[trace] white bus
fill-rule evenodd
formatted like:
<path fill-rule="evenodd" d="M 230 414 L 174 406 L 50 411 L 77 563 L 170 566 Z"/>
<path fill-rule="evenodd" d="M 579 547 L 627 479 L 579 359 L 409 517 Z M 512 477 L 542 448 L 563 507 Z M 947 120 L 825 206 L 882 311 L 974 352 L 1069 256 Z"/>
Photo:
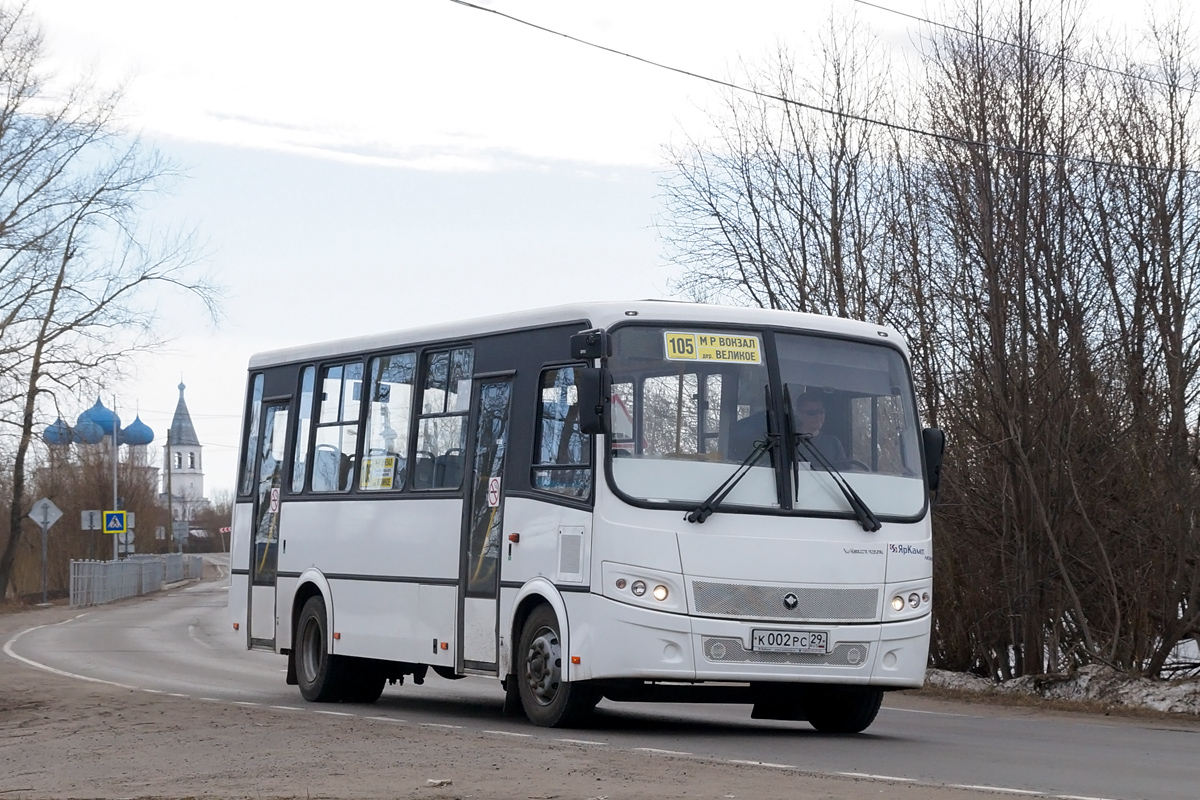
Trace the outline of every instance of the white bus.
<path fill-rule="evenodd" d="M 857 732 L 872 724 L 885 690 L 923 685 L 930 634 L 932 583 L 930 496 L 936 489 L 944 439 L 937 429 L 920 430 L 906 346 L 896 331 L 879 325 L 780 311 L 649 301 L 566 306 L 266 352 L 250 359 L 240 470 L 233 520 L 229 612 L 248 647 L 287 655 L 287 678 L 310 701 L 375 702 L 388 682 L 483 675 L 500 679 L 507 709 L 543 726 L 579 724 L 600 700 L 751 703 L 754 718 L 807 720 L 820 731 Z"/>

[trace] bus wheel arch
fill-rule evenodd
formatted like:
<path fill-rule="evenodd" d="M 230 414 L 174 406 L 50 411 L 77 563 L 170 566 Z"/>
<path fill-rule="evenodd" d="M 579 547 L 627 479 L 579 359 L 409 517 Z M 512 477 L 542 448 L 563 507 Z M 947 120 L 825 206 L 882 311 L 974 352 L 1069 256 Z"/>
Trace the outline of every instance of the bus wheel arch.
<path fill-rule="evenodd" d="M 560 624 L 559 633 L 565 653 L 569 646 L 570 634 L 566 606 L 561 596 L 552 584 L 543 578 L 535 578 L 524 585 L 518 592 L 513 604 L 513 610 L 508 632 L 507 644 L 501 657 L 507 661 L 500 664 L 503 673 L 508 676 L 517 673 L 519 661 L 519 644 L 524 625 L 530 614 L 540 605 L 548 605 L 553 611 Z M 569 677 L 569 664 L 566 677 Z"/>
<path fill-rule="evenodd" d="M 549 603 L 537 603 L 532 606 L 524 617 L 517 646 L 513 675 L 509 675 L 509 682 L 515 680 L 520 703 L 530 721 L 542 727 L 563 727 L 576 725 L 586 719 L 600 699 L 599 693 L 587 682 L 573 682 L 566 680 L 566 665 L 569 660 L 561 621 Z"/>

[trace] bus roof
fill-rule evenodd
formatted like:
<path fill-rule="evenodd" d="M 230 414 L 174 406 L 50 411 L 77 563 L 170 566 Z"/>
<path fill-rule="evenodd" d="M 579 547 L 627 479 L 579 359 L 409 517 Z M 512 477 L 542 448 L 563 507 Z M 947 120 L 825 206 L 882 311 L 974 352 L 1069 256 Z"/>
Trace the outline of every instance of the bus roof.
<path fill-rule="evenodd" d="M 893 327 L 828 316 L 786 311 L 663 300 L 642 300 L 633 302 L 611 301 L 572 304 L 487 316 L 309 344 L 261 352 L 250 357 L 249 368 L 254 369 L 277 364 L 314 360 L 346 354 L 373 351 L 437 341 L 469 338 L 480 335 L 581 321 L 594 328 L 608 328 L 619 322 L 629 321 L 701 324 L 708 323 L 733 324 L 794 329 L 878 340 L 884 337 L 907 354 L 907 348 L 901 335 Z"/>

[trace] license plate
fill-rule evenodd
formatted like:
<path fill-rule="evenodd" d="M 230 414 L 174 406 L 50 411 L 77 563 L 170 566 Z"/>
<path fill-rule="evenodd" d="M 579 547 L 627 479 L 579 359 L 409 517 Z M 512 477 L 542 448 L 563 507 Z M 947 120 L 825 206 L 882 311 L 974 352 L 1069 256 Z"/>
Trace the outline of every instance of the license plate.
<path fill-rule="evenodd" d="M 751 649 L 755 651 L 809 654 L 826 654 L 828 649 L 828 631 L 798 631 L 763 629 L 753 629 L 751 640 Z"/>

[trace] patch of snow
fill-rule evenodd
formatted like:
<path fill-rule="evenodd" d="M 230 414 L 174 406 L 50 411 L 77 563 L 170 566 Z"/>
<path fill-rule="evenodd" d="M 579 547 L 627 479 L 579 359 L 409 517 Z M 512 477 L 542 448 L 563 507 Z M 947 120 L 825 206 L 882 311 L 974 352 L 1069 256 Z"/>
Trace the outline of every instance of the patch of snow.
<path fill-rule="evenodd" d="M 1194 678 L 1171 681 L 1132 677 L 1100 665 L 1089 665 L 1069 674 L 1026 676 L 998 683 L 970 674 L 931 669 L 927 671 L 926 684 L 934 687 L 981 693 L 1020 694 L 1058 700 L 1095 702 L 1114 707 L 1139 708 L 1164 712 L 1200 715 L 1200 679 Z"/>

